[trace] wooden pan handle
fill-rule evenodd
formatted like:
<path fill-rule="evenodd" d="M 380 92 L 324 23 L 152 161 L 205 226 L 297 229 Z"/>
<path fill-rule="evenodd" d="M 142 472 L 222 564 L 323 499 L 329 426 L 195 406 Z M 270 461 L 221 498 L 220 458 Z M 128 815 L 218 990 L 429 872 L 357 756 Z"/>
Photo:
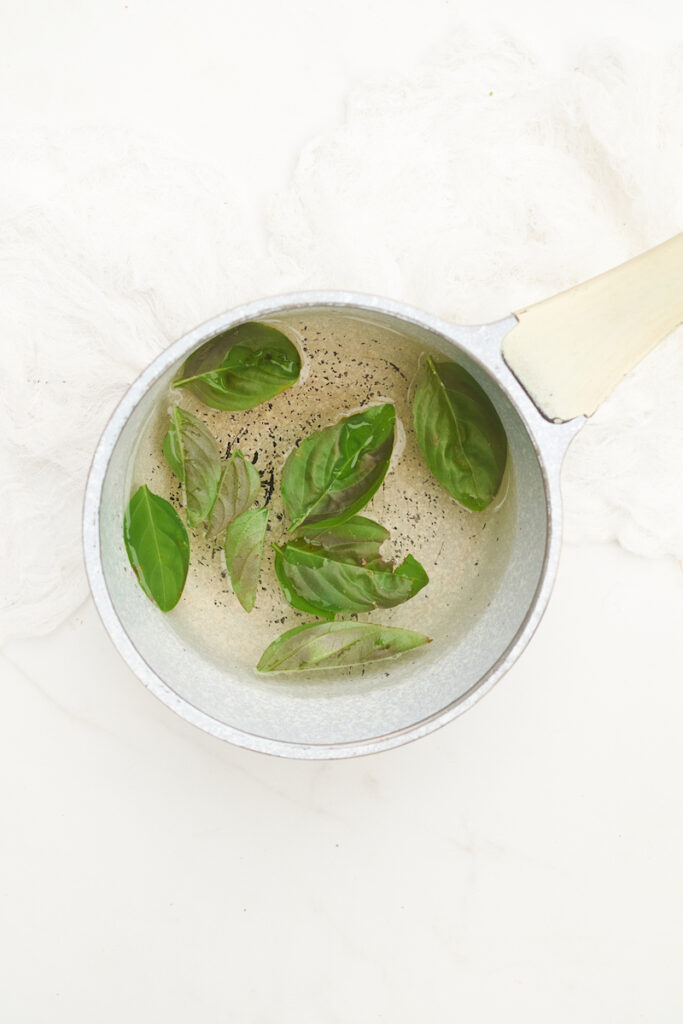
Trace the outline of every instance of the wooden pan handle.
<path fill-rule="evenodd" d="M 503 341 L 503 357 L 544 415 L 554 421 L 565 421 L 580 415 L 590 416 L 630 370 L 665 336 L 683 321 L 683 233 L 616 268 L 516 314 L 519 322 Z"/>

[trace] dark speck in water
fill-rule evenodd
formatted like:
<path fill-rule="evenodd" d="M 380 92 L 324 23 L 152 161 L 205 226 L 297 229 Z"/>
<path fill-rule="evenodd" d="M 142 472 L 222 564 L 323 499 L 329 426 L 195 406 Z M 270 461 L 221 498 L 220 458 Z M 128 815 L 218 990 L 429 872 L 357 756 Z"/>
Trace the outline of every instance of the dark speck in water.
<path fill-rule="evenodd" d="M 268 505 L 273 495 L 275 485 L 274 480 L 274 470 L 271 468 L 268 472 L 264 471 L 262 473 L 262 482 L 266 492 L 264 502 L 264 506 Z"/>
<path fill-rule="evenodd" d="M 396 364 L 390 361 L 387 361 L 389 366 L 390 366 L 408 383 L 408 379 L 404 373 L 400 369 Z"/>

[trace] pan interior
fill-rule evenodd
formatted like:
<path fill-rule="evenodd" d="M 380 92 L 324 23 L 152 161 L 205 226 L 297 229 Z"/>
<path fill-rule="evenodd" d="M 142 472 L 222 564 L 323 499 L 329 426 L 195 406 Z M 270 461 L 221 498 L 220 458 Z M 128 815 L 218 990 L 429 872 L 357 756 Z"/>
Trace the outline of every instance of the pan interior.
<path fill-rule="evenodd" d="M 393 316 L 345 307 L 283 311 L 266 319 L 289 335 L 303 354 L 303 371 L 299 383 L 270 402 L 246 413 L 219 412 L 207 408 L 186 391 L 170 393 L 169 384 L 182 364 L 173 365 L 139 402 L 118 438 L 104 481 L 101 509 L 102 558 L 107 587 L 123 627 L 148 665 L 182 699 L 220 722 L 252 734 L 281 741 L 326 745 L 374 738 L 415 724 L 467 694 L 509 647 L 524 619 L 541 577 L 546 541 L 546 502 L 542 474 L 525 426 L 498 384 L 465 353 L 442 336 Z M 231 592 L 220 551 L 197 532 L 190 535 L 193 558 L 185 590 L 177 609 L 164 616 L 145 598 L 130 569 L 122 542 L 123 513 L 131 492 L 143 483 L 166 498 L 179 499 L 179 486 L 160 454 L 171 401 L 178 401 L 208 424 L 223 451 L 238 448 L 255 461 L 264 481 L 274 480 L 268 540 L 278 542 L 287 533 L 277 482 L 285 455 L 304 436 L 367 404 L 385 400 L 394 401 L 400 426 L 394 461 L 383 486 L 363 512 L 391 530 L 390 553 L 400 560 L 409 552 L 423 562 L 431 583 L 404 605 L 361 615 L 361 619 L 420 630 L 434 639 L 431 644 L 401 658 L 361 669 L 261 677 L 254 669 L 263 648 L 285 630 L 312 619 L 288 607 L 276 582 L 270 554 L 265 559 L 256 609 L 247 616 Z M 510 455 L 501 493 L 487 512 L 474 514 L 458 506 L 431 476 L 419 452 L 411 422 L 410 388 L 423 352 L 457 360 L 477 378 L 495 404 L 507 432 Z"/>

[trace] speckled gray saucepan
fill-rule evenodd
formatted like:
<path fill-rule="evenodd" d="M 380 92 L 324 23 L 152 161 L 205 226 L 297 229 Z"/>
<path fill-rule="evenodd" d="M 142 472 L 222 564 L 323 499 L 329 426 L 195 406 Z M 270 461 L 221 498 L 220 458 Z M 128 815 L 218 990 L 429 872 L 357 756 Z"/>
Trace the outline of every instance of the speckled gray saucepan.
<path fill-rule="evenodd" d="M 533 634 L 548 601 L 558 561 L 561 517 L 559 474 L 565 450 L 585 420 L 632 366 L 683 318 L 683 234 L 619 268 L 499 322 L 484 326 L 457 326 L 402 304 L 371 296 L 338 292 L 303 293 L 255 302 L 222 315 L 186 335 L 161 354 L 134 383 L 116 409 L 99 442 L 88 479 L 84 513 L 85 558 L 91 589 L 102 620 L 125 661 L 152 692 L 181 716 L 215 736 L 258 751 L 301 758 L 347 757 L 388 749 L 428 733 L 456 717 L 482 697 L 514 662 Z M 415 624 L 404 610 L 400 624 L 428 630 L 430 609 L 436 625 L 433 644 L 363 673 L 258 676 L 252 660 L 239 653 L 257 639 L 263 649 L 274 637 L 257 617 L 225 618 L 229 655 L 221 657 L 176 628 L 176 611 L 165 617 L 143 594 L 128 564 L 122 538 L 122 525 L 141 439 L 151 420 L 169 406 L 169 385 L 190 352 L 221 331 L 253 319 L 299 330 L 304 323 L 341 364 L 355 358 L 353 344 L 372 344 L 381 334 L 386 344 L 439 353 L 464 365 L 484 387 L 501 416 L 508 437 L 511 472 L 506 514 L 496 521 L 503 556 L 487 555 L 465 604 L 448 620 L 449 600 L 465 570 L 461 565 L 433 576 L 432 604 L 414 598 Z"/>

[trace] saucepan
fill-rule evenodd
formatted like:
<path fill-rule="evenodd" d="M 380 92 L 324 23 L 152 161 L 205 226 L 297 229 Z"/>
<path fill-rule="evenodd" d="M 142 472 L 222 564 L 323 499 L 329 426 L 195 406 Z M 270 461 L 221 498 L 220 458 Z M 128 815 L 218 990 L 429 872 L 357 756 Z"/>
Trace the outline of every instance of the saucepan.
<path fill-rule="evenodd" d="M 558 561 L 561 531 L 560 469 L 568 446 L 586 420 L 623 377 L 662 338 L 683 320 L 683 234 L 617 268 L 496 323 L 463 327 L 394 301 L 367 295 L 333 291 L 305 292 L 257 301 L 218 316 L 172 344 L 135 381 L 114 412 L 98 444 L 87 483 L 84 511 L 85 560 L 92 594 L 105 627 L 127 664 L 156 696 L 182 717 L 214 736 L 257 751 L 299 758 L 340 758 L 381 751 L 421 737 L 459 716 L 487 693 L 517 659 L 536 629 L 549 599 Z M 273 324 L 296 340 L 305 358 L 300 383 L 254 412 L 252 420 L 234 420 L 235 437 L 222 437 L 222 443 L 240 443 L 264 471 L 271 448 L 279 453 L 296 444 L 304 431 L 330 423 L 347 408 L 390 397 L 402 424 L 400 457 L 369 509 L 423 560 L 433 581 L 388 620 L 429 634 L 434 642 L 400 658 L 355 670 L 264 676 L 255 671 L 257 655 L 280 631 L 298 623 L 286 605 L 272 604 L 266 580 L 252 615 L 236 607 L 218 560 L 202 570 L 215 575 L 217 600 L 194 606 L 192 587 L 173 612 L 165 615 L 141 592 L 122 543 L 125 507 L 144 464 L 151 475 L 161 472 L 149 440 L 168 411 L 170 386 L 190 353 L 219 333 L 252 320 Z M 500 498 L 486 515 L 459 509 L 446 492 L 425 499 L 428 475 L 416 449 L 409 417 L 411 373 L 424 352 L 459 363 L 476 379 L 494 405 L 508 437 L 508 467 Z"/>

